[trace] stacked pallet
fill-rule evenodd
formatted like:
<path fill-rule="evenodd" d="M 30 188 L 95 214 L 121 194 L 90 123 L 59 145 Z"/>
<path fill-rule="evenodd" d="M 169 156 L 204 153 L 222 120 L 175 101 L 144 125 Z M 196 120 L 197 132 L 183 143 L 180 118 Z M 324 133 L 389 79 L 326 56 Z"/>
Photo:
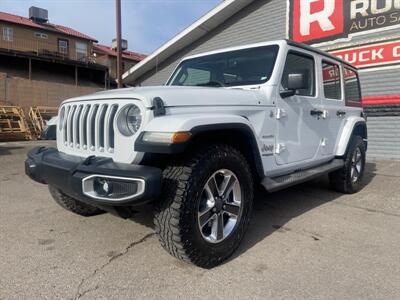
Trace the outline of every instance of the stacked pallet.
<path fill-rule="evenodd" d="M 0 105 L 0 141 L 25 140 L 32 140 L 32 135 L 25 118 L 25 115 L 21 107 L 8 105 Z"/>
<path fill-rule="evenodd" d="M 41 134 L 45 128 L 46 124 L 46 122 L 50 120 L 52 117 L 57 116 L 58 111 L 58 107 L 40 106 L 32 106 L 29 111 L 30 125 L 32 134 L 36 136 L 36 137 L 40 137 Z"/>

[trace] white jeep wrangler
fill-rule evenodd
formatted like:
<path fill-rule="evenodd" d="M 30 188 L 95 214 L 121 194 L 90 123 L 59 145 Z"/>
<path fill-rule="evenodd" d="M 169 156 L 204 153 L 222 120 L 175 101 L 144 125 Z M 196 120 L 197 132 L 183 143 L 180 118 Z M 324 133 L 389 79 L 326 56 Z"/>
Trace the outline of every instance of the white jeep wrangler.
<path fill-rule="evenodd" d="M 357 70 L 346 62 L 307 46 L 289 41 L 281 40 L 221 50 L 185 58 L 177 67 L 165 86 L 131 88 L 107 91 L 64 101 L 60 108 L 57 132 L 57 149 L 38 147 L 29 152 L 26 162 L 26 172 L 33 180 L 49 185 L 49 190 L 55 201 L 68 210 L 86 216 L 108 211 L 123 217 L 130 217 L 136 206 L 152 201 L 155 207 L 155 229 L 164 248 L 176 258 L 207 268 L 220 264 L 232 254 L 242 240 L 250 219 L 255 185 L 261 184 L 267 191 L 272 192 L 328 173 L 333 188 L 344 193 L 354 193 L 360 189 L 364 171 L 367 142 L 367 128 L 361 105 L 361 93 Z"/>

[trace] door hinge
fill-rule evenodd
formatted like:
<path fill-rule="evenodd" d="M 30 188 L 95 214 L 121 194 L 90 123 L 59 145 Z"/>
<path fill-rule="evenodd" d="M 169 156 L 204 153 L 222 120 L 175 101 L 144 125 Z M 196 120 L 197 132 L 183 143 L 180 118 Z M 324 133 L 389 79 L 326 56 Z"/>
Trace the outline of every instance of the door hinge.
<path fill-rule="evenodd" d="M 277 120 L 287 117 L 287 114 L 285 110 L 280 108 L 277 108 L 276 111 L 276 119 L 279 119 Z"/>
<path fill-rule="evenodd" d="M 276 145 L 275 149 L 275 153 L 278 154 L 279 154 L 286 150 L 286 145 L 282 143 L 280 143 Z"/>

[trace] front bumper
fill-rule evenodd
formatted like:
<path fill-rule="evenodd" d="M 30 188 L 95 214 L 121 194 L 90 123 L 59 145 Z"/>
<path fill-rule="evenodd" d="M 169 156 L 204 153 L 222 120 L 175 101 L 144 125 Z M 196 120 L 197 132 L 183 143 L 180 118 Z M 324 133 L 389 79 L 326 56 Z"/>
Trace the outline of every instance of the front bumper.
<path fill-rule="evenodd" d="M 65 154 L 54 148 L 36 147 L 29 152 L 25 164 L 25 173 L 32 179 L 40 183 L 47 184 L 57 187 L 66 194 L 78 200 L 98 207 L 117 206 L 135 206 L 143 204 L 152 200 L 158 197 L 161 190 L 162 174 L 160 169 L 153 167 L 137 165 L 115 163 L 111 158 L 107 158 L 91 156 L 85 159 L 80 157 Z M 92 197 L 84 193 L 84 182 L 95 175 L 102 177 L 128 178 L 131 180 L 137 180 L 143 183 L 140 194 L 120 200 Z"/>

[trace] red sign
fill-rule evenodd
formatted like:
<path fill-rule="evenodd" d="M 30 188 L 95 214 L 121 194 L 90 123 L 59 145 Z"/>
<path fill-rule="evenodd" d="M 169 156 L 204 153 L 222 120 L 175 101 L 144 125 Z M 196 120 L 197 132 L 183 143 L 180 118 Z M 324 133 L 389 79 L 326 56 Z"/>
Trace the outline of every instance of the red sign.
<path fill-rule="evenodd" d="M 400 41 L 389 42 L 376 44 L 354 48 L 347 49 L 330 52 L 331 54 L 347 61 L 353 65 L 359 68 L 377 66 L 396 63 L 400 62 Z"/>
<path fill-rule="evenodd" d="M 313 40 L 317 40 L 343 33 L 344 24 L 343 9 L 343 0 L 292 0 L 292 11 L 293 15 L 292 22 L 292 39 L 299 42 L 303 42 Z"/>
<path fill-rule="evenodd" d="M 319 44 L 333 41 L 339 39 L 344 39 L 349 40 L 355 34 L 367 34 L 384 28 L 391 29 L 400 27 L 400 0 L 288 0 L 289 17 L 288 36 L 295 41 L 313 44 Z"/>

